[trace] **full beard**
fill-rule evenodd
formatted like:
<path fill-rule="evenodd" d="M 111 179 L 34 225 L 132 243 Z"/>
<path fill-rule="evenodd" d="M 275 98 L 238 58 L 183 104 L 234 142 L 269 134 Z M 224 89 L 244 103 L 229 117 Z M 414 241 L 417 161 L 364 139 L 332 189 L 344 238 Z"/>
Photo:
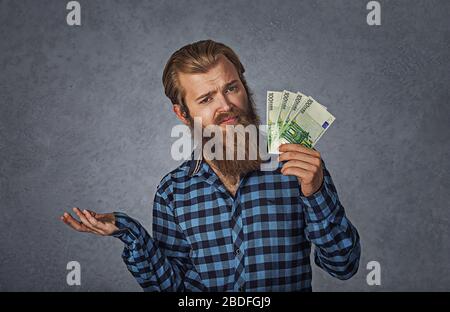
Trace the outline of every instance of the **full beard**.
<path fill-rule="evenodd" d="M 250 118 L 249 114 L 243 114 L 239 111 L 238 125 L 244 126 L 240 129 L 236 127 L 234 131 L 230 129 L 222 131 L 221 146 L 223 146 L 223 155 L 226 156 L 222 159 L 211 159 L 210 162 L 220 173 L 230 179 L 232 182 L 248 173 L 259 169 L 262 161 L 259 154 L 257 119 Z M 252 136 L 241 130 L 249 125 L 254 125 L 256 130 L 256 136 Z M 232 131 L 232 140 L 227 140 L 227 131 Z M 208 139 L 203 138 L 203 146 Z M 233 110 L 231 110 L 229 115 L 233 115 Z M 243 155 L 238 153 L 240 151 L 244 151 Z M 208 151 L 203 149 L 205 155 Z M 228 145 L 232 143 L 232 147 Z M 228 150 L 232 149 L 232 153 Z"/>
<path fill-rule="evenodd" d="M 239 178 L 252 171 L 257 171 L 260 167 L 262 162 L 259 151 L 259 144 L 258 140 L 259 134 L 259 119 L 255 112 L 253 104 L 247 112 L 241 110 L 233 106 L 228 112 L 219 115 L 214 119 L 214 124 L 218 125 L 227 118 L 237 116 L 237 125 L 243 126 L 232 129 L 221 129 L 221 136 L 217 138 L 220 143 L 214 146 L 223 146 L 223 158 L 218 159 L 209 154 L 209 150 L 204 148 L 205 144 L 211 139 L 202 135 L 202 150 L 204 156 L 212 167 L 218 171 L 232 183 L 236 183 Z M 257 135 L 252 135 L 242 130 L 249 125 L 253 125 Z M 231 137 L 227 139 L 227 131 L 233 131 L 228 135 Z"/>

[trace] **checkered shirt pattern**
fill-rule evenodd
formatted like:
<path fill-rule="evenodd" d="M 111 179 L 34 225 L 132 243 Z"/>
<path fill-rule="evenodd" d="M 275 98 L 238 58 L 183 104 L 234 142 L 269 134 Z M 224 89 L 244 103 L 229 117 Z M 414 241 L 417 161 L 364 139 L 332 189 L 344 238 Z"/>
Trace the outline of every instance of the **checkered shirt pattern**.
<path fill-rule="evenodd" d="M 121 212 L 114 212 L 119 230 L 113 235 L 125 243 L 122 257 L 129 271 L 145 291 L 311 291 L 312 272 L 310 262 L 311 245 L 314 245 L 314 263 L 334 277 L 344 280 L 354 275 L 358 269 L 360 254 L 360 242 L 358 232 L 346 216 L 329 172 L 322 161 L 324 180 L 320 190 L 309 196 L 303 196 L 297 177 L 281 175 L 281 162 L 274 171 L 253 171 L 241 178 L 236 194 L 232 196 L 212 169 L 205 161 L 192 159 L 186 161 L 162 179 L 155 194 L 153 210 L 153 233 L 152 237 L 138 221 Z"/>

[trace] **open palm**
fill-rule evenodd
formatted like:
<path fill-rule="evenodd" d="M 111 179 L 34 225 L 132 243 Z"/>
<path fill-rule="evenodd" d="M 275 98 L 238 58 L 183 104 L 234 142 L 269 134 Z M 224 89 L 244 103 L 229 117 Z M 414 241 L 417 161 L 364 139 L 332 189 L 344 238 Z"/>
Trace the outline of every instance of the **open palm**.
<path fill-rule="evenodd" d="M 75 230 L 81 232 L 86 232 L 106 236 L 113 234 L 114 232 L 118 230 L 117 226 L 115 224 L 115 217 L 113 213 L 109 213 L 101 214 L 88 210 L 84 210 L 82 211 L 78 208 L 74 207 L 73 210 L 75 214 L 79 217 L 80 221 L 76 220 L 71 214 L 66 212 L 61 216 L 61 220 L 66 224 Z"/>

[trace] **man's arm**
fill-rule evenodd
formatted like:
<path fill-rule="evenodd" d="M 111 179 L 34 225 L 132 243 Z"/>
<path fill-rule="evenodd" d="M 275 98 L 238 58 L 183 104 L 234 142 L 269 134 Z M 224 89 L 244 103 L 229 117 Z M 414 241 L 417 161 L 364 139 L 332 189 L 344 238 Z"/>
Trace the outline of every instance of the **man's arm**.
<path fill-rule="evenodd" d="M 325 166 L 320 154 L 317 150 L 307 148 L 299 144 L 282 144 L 279 148 L 280 153 L 279 161 L 285 161 L 280 172 L 284 175 L 292 175 L 297 177 L 301 190 L 301 199 L 305 207 L 304 211 L 306 223 L 305 232 L 306 237 L 316 246 L 315 253 L 315 261 L 317 265 L 325 270 L 333 276 L 342 279 L 348 279 L 357 272 L 360 255 L 359 233 L 346 217 L 344 209 L 339 200 L 338 195 L 330 175 Z"/>
<path fill-rule="evenodd" d="M 75 214 L 79 217 L 80 221 L 76 220 L 70 213 L 66 212 L 59 219 L 76 231 L 105 236 L 114 236 L 122 240 L 125 244 L 122 256 L 128 269 L 136 279 L 144 291 L 205 291 L 206 287 L 202 283 L 199 275 L 192 264 L 189 256 L 191 249 L 176 221 L 168 200 L 157 191 L 154 203 L 154 214 L 153 219 L 154 237 L 153 239 L 139 222 L 120 212 L 100 214 L 89 210 L 81 210 L 76 207 L 72 208 Z"/>
<path fill-rule="evenodd" d="M 361 250 L 359 236 L 357 231 L 346 216 L 344 209 L 339 200 L 337 192 L 330 174 L 322 161 L 323 173 L 323 183 L 319 190 L 310 196 L 300 196 L 305 206 L 305 216 L 306 222 L 305 235 L 316 247 L 314 252 L 315 258 L 315 263 L 334 277 L 344 280 L 351 277 L 357 272 L 358 268 Z"/>
<path fill-rule="evenodd" d="M 125 245 L 122 255 L 122 257 L 128 269 L 140 285 L 146 291 L 206 291 L 205 287 L 201 282 L 200 275 L 196 272 L 189 256 L 190 252 L 190 246 L 178 226 L 171 209 L 163 197 L 157 191 L 154 202 L 153 229 L 154 234 L 152 238 L 141 224 L 123 213 L 115 212 L 116 222 L 116 226 L 120 229 L 113 236 L 118 237 Z"/>

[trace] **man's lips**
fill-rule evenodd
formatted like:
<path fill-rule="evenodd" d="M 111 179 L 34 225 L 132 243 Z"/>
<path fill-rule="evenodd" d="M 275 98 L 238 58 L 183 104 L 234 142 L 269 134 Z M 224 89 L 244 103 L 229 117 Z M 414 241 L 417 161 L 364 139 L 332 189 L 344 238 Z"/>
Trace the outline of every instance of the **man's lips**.
<path fill-rule="evenodd" d="M 224 119 L 219 123 L 221 124 L 232 124 L 236 123 L 236 122 L 238 118 L 237 116 L 232 116 L 228 117 Z"/>

